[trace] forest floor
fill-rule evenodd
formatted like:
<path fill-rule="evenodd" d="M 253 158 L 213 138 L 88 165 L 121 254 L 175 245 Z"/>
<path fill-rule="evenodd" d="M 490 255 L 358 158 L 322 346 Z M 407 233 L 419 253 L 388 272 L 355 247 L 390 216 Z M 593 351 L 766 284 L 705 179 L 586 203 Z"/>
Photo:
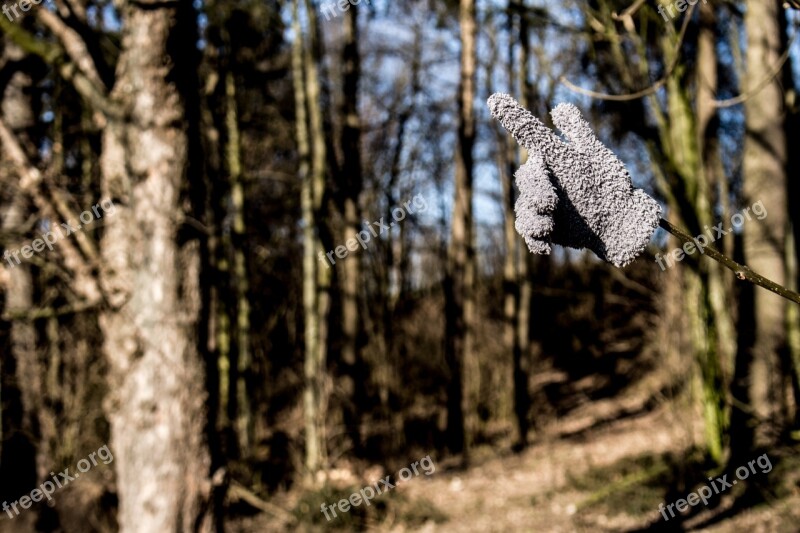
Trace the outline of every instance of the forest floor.
<path fill-rule="evenodd" d="M 754 474 L 719 495 L 718 499 L 691 508 L 690 515 L 665 521 L 659 512 L 659 504 L 672 504 L 708 482 L 707 477 L 728 474 L 728 481 L 736 479 L 732 472 L 708 468 L 694 443 L 702 442 L 702 417 L 691 400 L 655 398 L 651 391 L 661 389 L 650 382 L 632 393 L 606 400 L 586 401 L 563 418 L 555 420 L 534 432 L 530 447 L 516 454 L 501 440 L 476 447 L 468 468 L 461 468 L 458 458 L 439 458 L 431 454 L 436 469 L 428 475 L 421 474 L 374 498 L 369 509 L 362 505 L 327 522 L 320 511 L 321 502 L 334 503 L 384 475 L 374 464 L 363 477 L 339 468 L 340 486 L 320 492 L 303 493 L 296 489 L 280 493 L 265 502 L 245 489 L 239 495 L 236 509 L 261 507 L 262 511 L 245 516 L 239 512 L 226 521 L 226 531 L 241 533 L 347 531 L 418 532 L 633 532 L 637 531 L 800 532 L 800 448 L 762 449 L 747 460 L 767 454 L 771 470 L 759 463 Z M 33 533 L 33 512 L 12 521 L 0 518 L 0 533 Z M 82 526 L 64 524 L 63 531 L 108 531 L 104 527 L 86 528 L 85 518 Z M 409 458 L 424 456 L 416 450 Z"/>
<path fill-rule="evenodd" d="M 428 500 L 450 517 L 443 523 L 428 522 L 421 527 L 409 528 L 401 524 L 385 529 L 386 523 L 375 529 L 398 532 L 410 530 L 432 532 L 465 531 L 533 531 L 537 532 L 681 530 L 772 532 L 800 530 L 800 492 L 794 479 L 794 493 L 771 503 L 753 507 L 726 518 L 726 511 L 735 505 L 736 493 L 713 509 L 708 508 L 680 524 L 674 519 L 666 523 L 657 508 L 661 502 L 668 504 L 687 494 L 694 486 L 670 501 L 665 501 L 663 481 L 666 463 L 660 458 L 696 454 L 686 451 L 686 434 L 676 430 L 674 414 L 663 410 L 615 421 L 602 428 L 582 432 L 563 428 L 545 436 L 524 453 L 482 458 L 465 472 L 444 473 L 425 482 L 409 483 L 403 487 L 409 497 Z M 779 471 L 775 469 L 768 474 L 757 473 L 763 478 Z"/>
<path fill-rule="evenodd" d="M 640 397 L 586 403 L 565 418 L 539 430 L 531 445 L 523 453 L 498 452 L 496 446 L 477 447 L 468 469 L 461 469 L 456 461 L 436 461 L 436 471 L 431 476 L 416 476 L 375 500 L 386 498 L 379 514 L 352 516 L 357 508 L 326 523 L 319 510 L 320 501 L 334 502 L 352 492 L 352 487 L 329 497 L 307 497 L 305 507 L 297 494 L 271 500 L 274 505 L 294 510 L 295 519 L 286 521 L 264 514 L 230 523 L 230 531 L 377 531 L 468 532 L 521 531 L 544 532 L 603 531 L 637 531 L 800 532 L 800 449 L 761 450 L 769 456 L 772 469 L 758 467 L 748 480 L 741 481 L 707 506 L 698 503 L 681 522 L 676 518 L 666 522 L 659 512 L 659 503 L 671 504 L 704 484 L 708 477 L 728 473 L 707 468 L 692 442 L 702 442 L 702 417 L 676 400 L 664 402 L 649 410 Z"/>

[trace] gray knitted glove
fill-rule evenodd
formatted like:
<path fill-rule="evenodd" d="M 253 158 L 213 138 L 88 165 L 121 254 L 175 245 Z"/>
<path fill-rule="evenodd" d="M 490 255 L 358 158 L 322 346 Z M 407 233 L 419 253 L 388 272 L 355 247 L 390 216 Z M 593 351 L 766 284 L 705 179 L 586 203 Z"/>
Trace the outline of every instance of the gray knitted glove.
<path fill-rule="evenodd" d="M 528 161 L 514 174 L 520 194 L 515 206 L 517 230 L 523 237 L 532 253 L 549 254 L 553 243 L 579 249 L 588 248 L 601 258 L 619 267 L 626 266 L 642 252 L 659 223 L 661 209 L 657 202 L 640 189 L 633 188 L 629 173 L 621 161 L 596 138 L 589 125 L 574 105 L 560 104 L 550 112 L 553 120 L 568 142 L 556 135 L 509 95 L 497 93 L 489 97 L 488 104 L 492 114 L 529 153 Z"/>

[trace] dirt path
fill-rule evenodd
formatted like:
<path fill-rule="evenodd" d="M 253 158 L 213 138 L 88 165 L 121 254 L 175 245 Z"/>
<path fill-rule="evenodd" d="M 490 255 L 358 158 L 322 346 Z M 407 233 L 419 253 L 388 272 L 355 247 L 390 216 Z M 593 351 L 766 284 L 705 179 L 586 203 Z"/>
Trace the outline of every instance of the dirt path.
<path fill-rule="evenodd" d="M 415 483 L 409 483 L 397 489 L 406 491 L 410 497 L 428 499 L 449 516 L 450 520 L 442 525 L 429 523 L 420 531 L 537 531 L 568 532 L 583 529 L 575 520 L 578 506 L 588 495 L 573 488 L 570 480 L 583 474 L 591 467 L 608 466 L 625 457 L 651 452 L 658 453 L 677 450 L 686 437 L 674 427 L 671 414 L 663 411 L 617 422 L 584 437 L 556 439 L 568 426 L 548 428 L 553 436 L 537 443 L 522 454 L 476 458 L 475 465 L 466 472 L 444 471 Z M 597 516 L 597 527 L 614 529 L 635 527 L 635 521 Z M 396 532 L 405 531 L 402 525 L 390 529 Z"/>
<path fill-rule="evenodd" d="M 435 475 L 398 487 L 410 497 L 428 500 L 449 516 L 449 521 L 438 524 L 429 522 L 414 531 L 435 532 L 489 532 L 524 531 L 539 532 L 622 531 L 645 527 L 660 516 L 656 506 L 637 514 L 629 514 L 623 511 L 607 514 L 592 508 L 583 509 L 581 504 L 593 493 L 576 488 L 574 481 L 594 468 L 612 465 L 621 459 L 668 452 L 679 454 L 690 445 L 686 420 L 696 420 L 662 407 L 657 411 L 613 422 L 601 429 L 587 431 L 583 437 L 556 438 L 559 434 L 572 433 L 580 423 L 573 418 L 548 430 L 549 438 L 545 438 L 520 455 L 476 457 L 474 466 L 464 473 L 445 468 Z M 793 496 L 746 511 L 706 529 L 710 531 L 756 531 L 800 531 L 800 492 L 796 488 Z M 706 511 L 683 525 L 691 528 L 725 509 L 724 503 L 718 509 Z M 405 526 L 386 523 L 375 529 L 397 533 L 409 530 Z M 699 437 L 700 426 L 695 423 L 691 429 Z"/>

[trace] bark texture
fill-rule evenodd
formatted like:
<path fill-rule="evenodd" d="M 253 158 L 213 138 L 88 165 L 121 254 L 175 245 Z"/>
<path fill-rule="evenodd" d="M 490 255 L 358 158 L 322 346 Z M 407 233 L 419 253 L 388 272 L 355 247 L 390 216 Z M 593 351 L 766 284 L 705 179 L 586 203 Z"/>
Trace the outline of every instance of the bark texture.
<path fill-rule="evenodd" d="M 209 479 L 210 459 L 204 432 L 206 420 L 203 363 L 196 343 L 200 296 L 198 284 L 200 264 L 199 247 L 196 241 L 179 242 L 179 231 L 187 203 L 182 193 L 187 175 L 188 147 L 184 101 L 176 84 L 177 63 L 187 59 L 178 55 L 180 39 L 192 38 L 176 29 L 179 20 L 186 22 L 192 14 L 179 11 L 175 4 L 146 5 L 135 3 L 122 6 L 123 26 L 122 52 L 111 97 L 124 111 L 125 119 L 110 119 L 103 138 L 102 181 L 103 196 L 112 198 L 117 206 L 114 223 L 108 225 L 103 237 L 101 282 L 110 307 L 99 320 L 105 337 L 103 349 L 110 365 L 110 395 L 105 406 L 111 425 L 111 448 L 114 454 L 120 503 L 118 518 L 121 532 L 170 532 L 211 531 L 212 523 L 208 505 L 211 488 Z"/>
<path fill-rule="evenodd" d="M 785 113 L 780 78 L 776 77 L 745 102 L 745 137 L 743 167 L 744 183 L 744 203 L 749 206 L 761 200 L 769 215 L 762 220 L 746 223 L 744 227 L 744 259 L 753 270 L 781 285 L 786 281 L 784 258 L 787 218 L 786 183 L 787 148 L 784 126 Z M 784 346 L 786 301 L 768 291 L 756 290 L 754 294 L 756 323 L 754 381 L 754 399 L 756 411 L 763 416 L 770 416 L 766 403 L 778 390 L 776 352 Z M 766 0 L 762 2 L 748 2 L 745 17 L 747 37 L 746 70 L 743 88 L 748 91 L 769 78 L 782 53 L 780 16 L 781 4 L 778 0 Z"/>

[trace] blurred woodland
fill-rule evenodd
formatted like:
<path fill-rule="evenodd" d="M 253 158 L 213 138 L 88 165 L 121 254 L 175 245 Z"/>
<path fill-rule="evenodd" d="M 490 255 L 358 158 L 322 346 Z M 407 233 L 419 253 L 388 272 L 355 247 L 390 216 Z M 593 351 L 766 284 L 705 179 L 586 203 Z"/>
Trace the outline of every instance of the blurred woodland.
<path fill-rule="evenodd" d="M 379 531 L 633 531 L 657 530 L 798 531 L 800 491 L 800 306 L 736 278 L 734 273 L 696 253 L 663 271 L 654 259 L 681 245 L 660 229 L 640 258 L 623 270 L 604 263 L 590 252 L 555 247 L 552 256 L 532 256 L 514 227 L 514 173 L 528 156 L 489 114 L 485 102 L 492 92 L 508 92 L 551 127 L 549 112 L 558 102 L 574 102 L 642 188 L 662 204 L 665 218 L 696 236 L 760 200 L 768 214 L 713 242 L 718 250 L 791 290 L 800 287 L 800 197 L 798 190 L 800 119 L 800 10 L 779 0 L 682 0 L 669 4 L 642 0 L 194 0 L 20 0 L 0 15 L 0 331 L 0 502 L 12 503 L 107 443 L 114 462 L 102 464 L 21 513 L 0 511 L 0 532 Z M 775 467 L 666 522 L 657 509 L 765 452 Z M 329 521 L 320 510 L 428 455 L 437 468 Z M 10 255 L 57 227 L 80 220 L 86 226 L 18 264 Z M 393 225 L 353 251 L 347 242 L 382 217 Z M 87 225 L 80 215 L 104 200 L 115 209 Z M 392 214 L 414 197 L 427 204 L 402 218 Z"/>

